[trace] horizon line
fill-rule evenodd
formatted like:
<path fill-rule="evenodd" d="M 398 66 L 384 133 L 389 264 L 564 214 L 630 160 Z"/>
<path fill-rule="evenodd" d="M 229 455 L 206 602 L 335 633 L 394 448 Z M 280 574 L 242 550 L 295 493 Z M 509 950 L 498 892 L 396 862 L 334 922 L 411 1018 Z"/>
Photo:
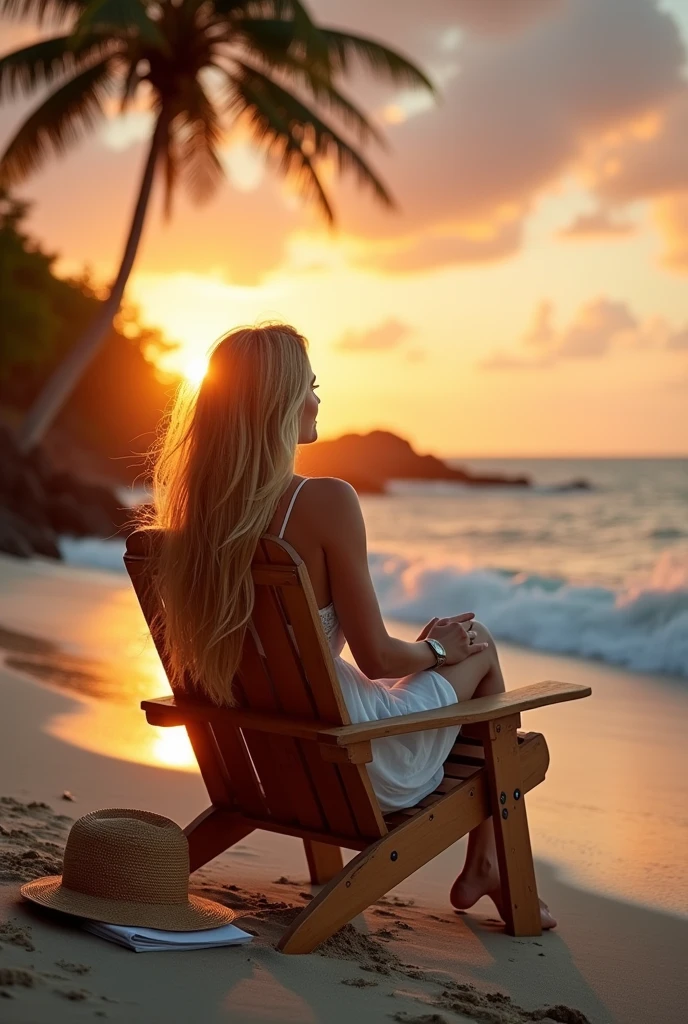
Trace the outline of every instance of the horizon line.
<path fill-rule="evenodd" d="M 576 453 L 500 454 L 450 454 L 437 456 L 444 459 L 535 459 L 606 460 L 679 459 L 688 459 L 688 452 L 670 453 L 639 453 L 635 454 L 621 453 L 586 454 Z"/>

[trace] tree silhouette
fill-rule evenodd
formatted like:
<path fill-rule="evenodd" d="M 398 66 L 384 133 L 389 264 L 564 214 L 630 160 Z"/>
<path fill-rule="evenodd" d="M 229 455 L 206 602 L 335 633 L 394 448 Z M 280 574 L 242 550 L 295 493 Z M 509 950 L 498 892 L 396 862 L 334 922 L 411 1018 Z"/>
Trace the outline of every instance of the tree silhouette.
<path fill-rule="evenodd" d="M 334 212 L 318 171 L 324 159 L 333 161 L 339 172 L 351 172 L 383 205 L 393 205 L 386 187 L 362 155 L 359 148 L 381 136 L 366 114 L 342 92 L 338 82 L 356 63 L 380 77 L 405 86 L 433 87 L 416 65 L 378 41 L 317 25 L 303 2 L 291 0 L 0 0 L 0 15 L 68 24 L 67 31 L 0 57 L 0 100 L 49 88 L 49 95 L 22 123 L 0 159 L 0 188 L 23 184 L 50 156 L 60 154 L 97 126 L 105 116 L 104 102 L 114 95 L 125 112 L 139 96 L 154 113 L 155 122 L 134 213 L 118 273 L 100 312 L 50 379 L 23 423 L 18 440 L 25 451 L 36 445 L 98 349 L 118 309 L 135 259 L 156 174 L 163 172 L 168 214 L 175 189 L 182 183 L 199 202 L 211 196 L 224 176 L 219 151 L 224 134 L 237 121 L 250 129 L 253 141 L 331 224 Z"/>

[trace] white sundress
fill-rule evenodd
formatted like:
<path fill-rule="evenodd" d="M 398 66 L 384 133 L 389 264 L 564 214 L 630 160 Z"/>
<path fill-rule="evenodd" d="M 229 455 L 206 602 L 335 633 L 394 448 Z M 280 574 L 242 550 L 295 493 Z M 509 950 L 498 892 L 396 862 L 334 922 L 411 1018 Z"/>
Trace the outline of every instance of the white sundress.
<path fill-rule="evenodd" d="M 456 693 L 447 680 L 436 670 L 423 670 L 401 678 L 371 680 L 354 665 L 341 657 L 346 640 L 332 602 L 318 612 L 332 652 L 336 672 L 346 707 L 353 723 L 369 722 L 405 714 L 442 708 L 457 703 Z M 458 727 L 435 729 L 372 740 L 373 761 L 368 765 L 369 776 L 383 813 L 412 806 L 435 789 L 443 779 L 443 766 L 459 732 Z M 282 538 L 297 495 L 307 478 L 298 485 L 293 494 L 279 534 Z"/>

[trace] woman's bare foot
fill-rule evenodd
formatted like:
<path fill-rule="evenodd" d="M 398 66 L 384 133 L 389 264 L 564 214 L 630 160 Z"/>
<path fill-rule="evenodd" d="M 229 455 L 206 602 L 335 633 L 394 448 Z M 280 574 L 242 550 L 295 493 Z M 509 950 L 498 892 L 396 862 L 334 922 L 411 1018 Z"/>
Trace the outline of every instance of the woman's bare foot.
<path fill-rule="evenodd" d="M 450 894 L 450 902 L 455 909 L 462 910 L 469 910 L 482 896 L 487 895 L 494 903 L 503 921 L 502 898 L 497 864 L 485 863 L 479 868 L 462 872 L 455 881 Z M 544 931 L 556 927 L 557 923 L 545 903 L 540 899 L 541 919 L 541 926 Z"/>

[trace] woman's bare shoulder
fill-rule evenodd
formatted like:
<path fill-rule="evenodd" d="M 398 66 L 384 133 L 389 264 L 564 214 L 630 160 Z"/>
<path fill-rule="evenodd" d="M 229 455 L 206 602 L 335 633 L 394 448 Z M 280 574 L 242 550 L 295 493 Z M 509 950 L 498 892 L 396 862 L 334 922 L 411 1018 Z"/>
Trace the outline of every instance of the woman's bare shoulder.
<path fill-rule="evenodd" d="M 357 519 L 361 514 L 358 495 L 354 487 L 345 480 L 334 477 L 314 477 L 309 479 L 307 487 L 309 510 L 325 524 L 346 522 L 353 518 Z"/>
<path fill-rule="evenodd" d="M 335 477 L 323 477 L 309 477 L 307 489 L 313 501 L 328 503 L 335 503 L 355 499 L 358 503 L 358 496 L 354 487 L 345 480 Z"/>

